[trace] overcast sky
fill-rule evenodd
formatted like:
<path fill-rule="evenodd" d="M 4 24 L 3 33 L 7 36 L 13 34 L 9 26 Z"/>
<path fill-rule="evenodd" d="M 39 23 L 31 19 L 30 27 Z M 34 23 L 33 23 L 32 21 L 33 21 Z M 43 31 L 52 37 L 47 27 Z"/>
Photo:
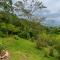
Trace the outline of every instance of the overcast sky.
<path fill-rule="evenodd" d="M 60 0 L 40 0 L 38 1 L 43 1 L 44 5 L 46 5 L 48 10 L 49 10 L 53 13 L 59 12 L 60 10 Z M 15 2 L 19 0 L 13 0 Z"/>
<path fill-rule="evenodd" d="M 59 24 L 60 25 L 60 0 L 39 0 L 39 1 L 42 1 L 44 5 L 47 6 L 47 9 L 46 10 L 49 11 L 49 12 L 46 13 L 45 16 L 47 16 L 47 18 L 48 20 L 54 20 L 56 24 L 57 23 L 57 25 Z M 14 3 L 19 0 L 13 0 Z M 58 21 L 56 22 L 56 21 Z M 45 12 L 46 12 L 46 11 Z M 44 15 L 44 14 L 43 14 Z M 49 18 L 50 17 L 50 18 Z"/>
<path fill-rule="evenodd" d="M 47 9 L 54 13 L 59 12 L 60 10 L 60 0 L 43 0 L 44 3 L 47 7 Z"/>

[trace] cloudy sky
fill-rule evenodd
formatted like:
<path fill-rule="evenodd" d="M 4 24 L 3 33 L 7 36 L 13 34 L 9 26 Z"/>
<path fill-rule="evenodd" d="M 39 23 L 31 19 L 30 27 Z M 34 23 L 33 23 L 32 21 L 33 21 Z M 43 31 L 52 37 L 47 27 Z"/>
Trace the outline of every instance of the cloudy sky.
<path fill-rule="evenodd" d="M 60 0 L 40 0 L 38 1 L 43 1 L 43 2 L 47 7 L 47 9 L 51 11 L 53 13 L 59 12 L 60 10 Z M 15 2 L 19 0 L 13 0 Z"/>
<path fill-rule="evenodd" d="M 47 6 L 47 8 L 45 12 L 45 16 L 47 16 L 47 19 L 53 21 L 51 20 L 55 20 L 55 25 L 57 20 L 57 24 L 60 24 L 60 0 L 40 0 L 38 1 L 42 1 L 45 6 Z M 13 0 L 14 3 L 19 0 Z M 43 13 L 43 15 L 44 15 L 44 14 Z"/>
<path fill-rule="evenodd" d="M 48 7 L 46 8 L 50 10 L 50 11 L 55 13 L 60 11 L 60 0 L 43 0 L 44 4 Z"/>

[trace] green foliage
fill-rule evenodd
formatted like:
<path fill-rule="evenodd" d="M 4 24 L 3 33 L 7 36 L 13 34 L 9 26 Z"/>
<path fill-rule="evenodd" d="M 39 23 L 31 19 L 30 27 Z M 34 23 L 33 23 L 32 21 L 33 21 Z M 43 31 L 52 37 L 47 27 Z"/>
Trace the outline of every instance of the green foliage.
<path fill-rule="evenodd" d="M 33 53 L 38 56 L 40 57 L 41 55 L 40 54 L 40 50 L 37 50 L 39 49 L 43 48 L 42 49 L 44 53 L 43 55 L 47 57 L 57 57 L 59 60 L 60 56 L 60 28 L 53 27 L 55 28 L 49 27 L 45 27 L 40 24 L 40 22 L 25 20 L 27 19 L 21 19 L 19 18 L 15 15 L 9 12 L 13 11 L 12 10 L 12 1 L 10 0 L 9 1 L 8 5 L 5 1 L 3 8 L 4 7 L 5 12 L 0 12 L 0 37 L 6 37 L 7 36 L 6 40 L 8 37 L 9 36 L 15 36 L 13 38 L 9 40 L 9 39 L 6 41 L 3 42 L 7 45 L 9 46 L 7 46 L 9 50 L 11 49 L 12 50 L 16 50 L 14 51 L 18 50 L 21 51 L 19 50 L 26 52 L 27 51 L 30 55 L 30 53 L 34 54 Z M 26 10 L 25 11 L 23 6 L 23 8 L 23 12 L 24 12 L 26 16 L 31 17 L 32 13 L 31 15 L 28 14 L 30 14 L 32 10 L 30 11 Z M 28 41 L 26 41 L 19 38 L 22 38 L 30 40 L 36 42 L 36 46 L 38 49 L 36 49 L 34 44 L 33 42 L 31 46 L 31 43 Z M 2 45 L 4 44 L 0 44 L 0 52 L 3 50 L 5 50 L 5 46 Z M 37 3 L 37 5 L 41 5 L 42 3 L 36 2 L 35 5 Z M 42 6 L 43 7 L 39 6 L 38 6 L 36 7 L 43 8 L 41 7 L 45 8 Z M 41 58 L 37 59 L 35 60 L 41 60 L 39 59 Z M 34 8 L 34 7 L 35 6 L 31 7 Z M 2 5 L 1 3 L 0 5 Z M 34 10 L 33 12 L 35 12 Z M 43 60 L 45 60 L 44 58 Z"/>
<path fill-rule="evenodd" d="M 54 49 L 53 54 L 57 59 L 59 56 L 59 52 L 55 49 Z"/>
<path fill-rule="evenodd" d="M 34 36 L 35 41 L 37 39 L 35 38 L 38 33 L 39 35 L 41 27 L 40 23 L 34 21 L 30 21 L 25 19 L 19 19 L 16 15 L 4 12 L 0 12 L 0 17 L 1 15 L 0 19 L 1 23 L 0 21 L 0 30 L 5 34 L 7 35 L 5 36 L 8 36 L 12 34 L 12 35 L 16 35 L 15 34 L 22 38 L 28 39 L 32 39 Z"/>
<path fill-rule="evenodd" d="M 25 58 L 27 60 L 58 60 L 54 57 L 50 57 L 48 58 L 44 56 L 44 51 L 42 50 L 36 49 L 35 46 L 35 42 L 32 42 L 28 40 L 20 38 L 17 40 L 14 38 L 14 36 L 10 37 L 5 38 L 7 37 L 4 38 L 0 38 L 0 42 L 1 42 L 5 43 L 3 44 L 6 45 L 8 50 L 10 54 L 10 58 L 11 56 L 10 60 L 18 60 L 16 59 L 20 60 Z"/>
<path fill-rule="evenodd" d="M 4 45 L 1 43 L 0 44 L 0 53 L 4 50 L 6 49 Z"/>
<path fill-rule="evenodd" d="M 14 38 L 17 40 L 19 40 L 19 36 L 18 35 L 14 35 Z"/>
<path fill-rule="evenodd" d="M 1 30 L 0 33 L 0 37 L 5 37 L 5 35 Z"/>
<path fill-rule="evenodd" d="M 20 37 L 26 39 L 33 41 L 33 39 L 36 43 L 36 46 L 39 50 L 41 48 L 45 51 L 45 55 L 49 57 L 49 56 L 53 56 L 57 55 L 58 57 L 58 54 L 54 54 L 54 49 L 56 49 L 57 53 L 60 53 L 60 45 L 58 45 L 58 40 L 59 42 L 60 43 L 59 39 L 60 41 L 60 35 L 57 33 L 55 32 L 59 32 L 58 29 L 56 29 L 44 27 L 38 22 L 34 21 L 30 21 L 25 19 L 19 19 L 16 15 L 4 12 L 0 12 L 0 37 L 13 36 L 14 34 L 14 39 L 19 40 Z M 53 33 L 52 34 L 52 32 L 53 32 Z M 58 35 L 57 36 L 57 34 L 58 34 Z M 54 46 L 55 46 L 55 47 L 54 48 Z M 47 53 L 47 54 L 46 55 L 46 53 Z"/>
<path fill-rule="evenodd" d="M 3 11 L 8 12 L 12 12 L 13 11 L 12 6 L 12 0 L 3 0 L 3 2 L 0 2 L 0 5 L 3 10 Z"/>
<path fill-rule="evenodd" d="M 53 51 L 54 49 L 53 48 L 49 46 L 50 47 L 45 47 L 43 48 L 45 56 L 46 57 L 53 57 L 54 55 L 53 56 Z"/>

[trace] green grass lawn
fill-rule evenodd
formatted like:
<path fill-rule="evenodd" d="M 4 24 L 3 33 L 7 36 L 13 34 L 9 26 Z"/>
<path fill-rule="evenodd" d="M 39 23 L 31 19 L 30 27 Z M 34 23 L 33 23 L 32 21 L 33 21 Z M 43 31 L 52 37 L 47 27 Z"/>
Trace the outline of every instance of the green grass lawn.
<path fill-rule="evenodd" d="M 5 38 L 0 38 L 0 43 L 3 43 L 6 47 L 10 54 L 10 60 L 58 60 L 56 58 L 52 57 L 49 58 L 45 57 L 44 56 L 44 52 L 42 50 L 38 50 L 36 47 L 36 44 L 35 43 L 28 40 L 27 40 L 20 38 L 17 40 L 13 37 L 9 37 Z"/>

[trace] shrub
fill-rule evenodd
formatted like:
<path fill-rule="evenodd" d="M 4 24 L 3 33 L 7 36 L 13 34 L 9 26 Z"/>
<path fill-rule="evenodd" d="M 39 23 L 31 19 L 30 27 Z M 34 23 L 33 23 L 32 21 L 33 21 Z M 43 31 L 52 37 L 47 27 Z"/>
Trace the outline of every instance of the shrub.
<path fill-rule="evenodd" d="M 59 55 L 59 53 L 55 48 L 53 52 L 54 56 L 55 57 L 57 58 Z"/>
<path fill-rule="evenodd" d="M 53 48 L 49 46 L 50 47 L 44 47 L 43 50 L 45 54 L 44 56 L 47 57 L 51 57 L 49 56 L 53 57 L 54 56 L 53 51 L 54 49 Z"/>
<path fill-rule="evenodd" d="M 18 35 L 14 35 L 14 39 L 19 40 L 19 36 Z"/>
<path fill-rule="evenodd" d="M 47 46 L 48 45 L 47 42 L 48 41 L 46 35 L 42 34 L 38 35 L 37 34 L 36 40 L 36 44 L 37 48 L 42 48 Z"/>
<path fill-rule="evenodd" d="M 0 46 L 0 53 L 7 48 L 1 43 Z"/>
<path fill-rule="evenodd" d="M 60 58 L 60 43 L 59 45 L 60 41 L 59 43 L 57 43 L 54 47 L 58 53 L 57 57 L 58 59 L 59 60 Z"/>

